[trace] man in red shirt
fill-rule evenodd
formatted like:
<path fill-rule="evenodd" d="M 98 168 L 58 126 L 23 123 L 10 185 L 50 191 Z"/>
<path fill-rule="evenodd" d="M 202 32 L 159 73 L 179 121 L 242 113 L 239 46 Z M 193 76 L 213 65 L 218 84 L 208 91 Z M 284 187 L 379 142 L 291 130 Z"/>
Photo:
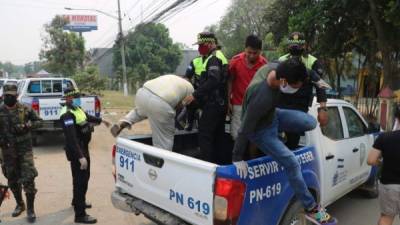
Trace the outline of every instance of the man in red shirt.
<path fill-rule="evenodd" d="M 246 39 L 245 46 L 245 51 L 237 55 L 232 58 L 229 64 L 228 96 L 229 98 L 229 112 L 231 116 L 231 134 L 233 139 L 235 140 L 237 136 L 241 123 L 242 105 L 244 95 L 247 88 L 252 79 L 259 68 L 267 63 L 267 61 L 261 54 L 262 46 L 262 42 L 257 36 L 253 35 L 249 35 Z"/>

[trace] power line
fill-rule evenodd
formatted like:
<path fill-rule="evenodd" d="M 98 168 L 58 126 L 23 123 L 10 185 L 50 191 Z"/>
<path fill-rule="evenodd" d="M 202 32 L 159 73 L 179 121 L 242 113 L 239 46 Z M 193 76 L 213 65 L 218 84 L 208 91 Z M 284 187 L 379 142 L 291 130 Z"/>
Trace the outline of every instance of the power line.
<path fill-rule="evenodd" d="M 167 21 L 178 14 L 186 9 L 191 6 L 199 2 L 199 1 L 196 0 L 195 2 L 191 3 L 192 4 L 185 6 L 187 7 L 182 7 L 169 15 L 165 16 L 161 19 L 160 18 L 159 22 L 163 23 Z"/>
<path fill-rule="evenodd" d="M 196 15 L 200 13 L 202 13 L 208 8 L 215 4 L 219 1 L 220 3 L 220 0 L 216 0 L 210 3 L 211 4 L 206 5 L 200 9 L 199 9 L 195 12 L 193 12 L 190 14 L 191 16 Z M 180 15 L 178 17 L 168 23 L 171 25 L 175 24 L 180 17 L 181 19 L 181 17 L 186 15 L 191 12 L 189 11 L 191 10 L 187 11 L 187 12 Z M 165 22 L 167 21 L 162 21 Z M 198 2 L 200 2 L 199 0 Z"/>

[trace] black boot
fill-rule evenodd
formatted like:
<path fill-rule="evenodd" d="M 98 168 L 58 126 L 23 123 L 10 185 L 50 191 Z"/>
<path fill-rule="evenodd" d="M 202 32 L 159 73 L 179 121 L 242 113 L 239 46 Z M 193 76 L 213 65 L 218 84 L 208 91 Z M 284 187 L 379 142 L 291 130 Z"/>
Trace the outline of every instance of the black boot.
<path fill-rule="evenodd" d="M 75 217 L 75 223 L 91 224 L 93 224 L 97 223 L 97 219 L 89 215 L 84 215 L 86 216 L 79 217 Z"/>
<path fill-rule="evenodd" d="M 27 218 L 28 222 L 33 223 L 34 223 L 36 219 L 36 215 L 34 211 L 34 204 L 35 194 L 26 194 L 27 204 Z"/>
<path fill-rule="evenodd" d="M 85 204 L 85 208 L 87 209 L 92 208 L 92 204 L 87 202 Z M 71 206 L 74 206 L 75 204 L 73 200 L 71 203 Z"/>
<path fill-rule="evenodd" d="M 20 215 L 25 209 L 25 204 L 22 198 L 22 190 L 20 189 L 18 190 L 14 190 L 13 193 L 15 199 L 17 204 L 15 209 L 12 214 L 12 217 L 16 217 Z"/>

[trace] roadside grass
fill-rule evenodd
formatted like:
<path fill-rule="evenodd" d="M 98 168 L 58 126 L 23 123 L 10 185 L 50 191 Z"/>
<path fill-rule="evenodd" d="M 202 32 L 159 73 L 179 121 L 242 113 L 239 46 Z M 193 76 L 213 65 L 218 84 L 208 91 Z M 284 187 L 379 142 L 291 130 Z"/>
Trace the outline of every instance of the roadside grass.
<path fill-rule="evenodd" d="M 102 97 L 101 95 L 100 99 L 102 106 L 102 108 L 107 109 L 129 109 L 133 108 L 134 104 L 134 96 L 132 95 L 124 96 L 122 92 L 114 91 L 107 90 L 102 92 Z"/>

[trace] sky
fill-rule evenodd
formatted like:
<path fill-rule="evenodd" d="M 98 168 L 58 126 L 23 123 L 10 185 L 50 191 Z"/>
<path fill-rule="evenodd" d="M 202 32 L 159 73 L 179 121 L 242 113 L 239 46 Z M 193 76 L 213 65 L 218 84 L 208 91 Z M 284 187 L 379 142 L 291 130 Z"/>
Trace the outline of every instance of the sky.
<path fill-rule="evenodd" d="M 9 61 L 17 65 L 22 65 L 29 62 L 39 60 L 39 53 L 43 43 L 42 39 L 45 34 L 43 26 L 51 21 L 55 15 L 69 14 L 88 15 L 97 15 L 98 25 L 98 30 L 89 32 L 83 34 L 86 42 L 86 50 L 97 47 L 111 47 L 118 32 L 118 22 L 114 19 L 93 11 L 86 11 L 82 10 L 72 11 L 65 10 L 64 7 L 77 8 L 87 8 L 100 10 L 113 15 L 117 15 L 117 0 L 8 0 L 0 0 L 0 61 L 3 62 Z M 170 35 L 175 42 L 180 42 L 190 46 L 195 42 L 197 34 L 202 31 L 207 26 L 217 23 L 226 12 L 231 3 L 231 0 L 198 0 L 195 4 L 187 8 L 164 22 L 163 22 L 169 29 Z M 176 0 L 121 0 L 121 9 L 123 20 L 123 30 L 127 30 L 143 20 L 146 21 L 151 13 L 162 5 L 168 5 Z"/>

